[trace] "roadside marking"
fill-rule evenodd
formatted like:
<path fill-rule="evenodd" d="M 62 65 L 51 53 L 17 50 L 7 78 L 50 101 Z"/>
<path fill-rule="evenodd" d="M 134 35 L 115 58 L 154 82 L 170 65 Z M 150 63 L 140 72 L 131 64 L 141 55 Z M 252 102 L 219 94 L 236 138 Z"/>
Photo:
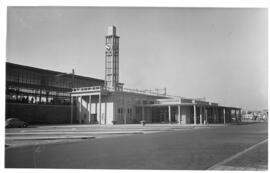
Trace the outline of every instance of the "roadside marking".
<path fill-rule="evenodd" d="M 36 146 L 38 147 L 34 150 L 33 155 L 33 160 L 34 168 L 37 168 L 37 158 L 36 153 L 37 153 L 41 152 L 40 147 L 41 146 Z"/>
<path fill-rule="evenodd" d="M 225 166 L 224 165 L 217 167 L 216 170 L 229 171 L 237 171 L 235 170 L 240 171 L 265 171 L 267 170 L 267 166 L 259 166 L 258 168 L 250 167 L 241 167 L 229 166 Z"/>
<path fill-rule="evenodd" d="M 217 167 L 220 167 L 234 159 L 242 155 L 258 146 L 268 141 L 268 139 L 266 139 L 262 141 L 242 151 L 222 161 L 208 168 L 208 170 L 214 170 L 219 168 Z"/>

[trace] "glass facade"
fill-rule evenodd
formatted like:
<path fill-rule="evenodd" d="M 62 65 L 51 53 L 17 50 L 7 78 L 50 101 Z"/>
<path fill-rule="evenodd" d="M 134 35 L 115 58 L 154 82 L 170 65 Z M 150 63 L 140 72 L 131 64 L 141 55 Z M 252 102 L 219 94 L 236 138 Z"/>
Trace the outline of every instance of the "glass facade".
<path fill-rule="evenodd" d="M 72 75 L 60 72 L 47 70 L 26 66 L 10 63 L 6 62 L 6 101 L 9 102 L 23 103 L 38 104 L 70 104 L 70 94 L 72 86 L 74 85 L 74 88 L 82 87 L 97 86 L 104 86 L 104 80 L 97 79 L 93 78 L 74 75 L 74 81 Z"/>

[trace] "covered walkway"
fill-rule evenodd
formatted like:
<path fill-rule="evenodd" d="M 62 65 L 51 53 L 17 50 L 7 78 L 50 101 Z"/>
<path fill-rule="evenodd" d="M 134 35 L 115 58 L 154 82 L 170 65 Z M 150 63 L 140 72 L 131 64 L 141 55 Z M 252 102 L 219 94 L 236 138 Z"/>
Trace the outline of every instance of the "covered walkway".
<path fill-rule="evenodd" d="M 142 108 L 142 119 L 147 119 L 154 123 L 167 123 L 190 124 L 195 124 L 193 125 L 201 124 L 199 125 L 206 124 L 219 124 L 223 123 L 223 124 L 235 122 L 241 122 L 241 108 L 231 107 L 220 106 L 216 103 L 214 103 L 198 100 L 189 100 L 180 98 L 178 99 L 158 99 L 155 103 L 149 104 L 143 104 L 138 106 Z"/>

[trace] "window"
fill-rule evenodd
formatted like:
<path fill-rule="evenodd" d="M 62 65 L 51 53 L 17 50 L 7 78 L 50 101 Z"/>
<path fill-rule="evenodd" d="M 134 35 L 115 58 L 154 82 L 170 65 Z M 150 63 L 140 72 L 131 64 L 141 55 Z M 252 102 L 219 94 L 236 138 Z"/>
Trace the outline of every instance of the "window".
<path fill-rule="evenodd" d="M 128 114 L 132 114 L 132 108 L 128 108 L 127 111 Z"/>
<path fill-rule="evenodd" d="M 119 114 L 123 114 L 123 108 L 118 108 L 118 112 Z"/>

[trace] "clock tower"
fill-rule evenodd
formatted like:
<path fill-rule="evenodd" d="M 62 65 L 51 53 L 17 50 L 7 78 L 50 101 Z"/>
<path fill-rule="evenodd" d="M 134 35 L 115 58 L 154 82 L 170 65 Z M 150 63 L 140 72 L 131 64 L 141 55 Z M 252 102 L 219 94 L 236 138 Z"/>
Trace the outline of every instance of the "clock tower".
<path fill-rule="evenodd" d="M 107 35 L 105 37 L 105 87 L 107 87 L 110 89 L 114 90 L 118 90 L 119 84 L 119 36 L 116 35 L 116 27 L 114 26 L 109 26 Z"/>

